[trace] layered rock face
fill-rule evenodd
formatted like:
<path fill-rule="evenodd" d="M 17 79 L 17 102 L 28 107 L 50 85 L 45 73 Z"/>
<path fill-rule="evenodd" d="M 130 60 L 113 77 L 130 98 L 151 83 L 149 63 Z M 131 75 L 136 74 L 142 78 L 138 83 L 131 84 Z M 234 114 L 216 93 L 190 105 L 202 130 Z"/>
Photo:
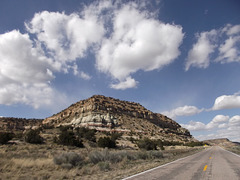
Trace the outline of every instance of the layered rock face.
<path fill-rule="evenodd" d="M 67 125 L 71 125 L 74 127 L 85 126 L 90 128 L 94 128 L 98 130 L 107 131 L 113 131 L 130 132 L 139 133 L 156 136 L 157 135 L 161 136 L 166 135 L 170 137 L 180 136 L 178 137 L 183 140 L 188 140 L 192 138 L 188 130 L 182 128 L 179 124 L 165 116 L 160 114 L 151 112 L 138 103 L 123 101 L 109 97 L 99 95 L 95 95 L 88 99 L 77 102 L 61 112 L 51 117 L 47 118 L 43 121 L 43 124 L 53 126 Z"/>

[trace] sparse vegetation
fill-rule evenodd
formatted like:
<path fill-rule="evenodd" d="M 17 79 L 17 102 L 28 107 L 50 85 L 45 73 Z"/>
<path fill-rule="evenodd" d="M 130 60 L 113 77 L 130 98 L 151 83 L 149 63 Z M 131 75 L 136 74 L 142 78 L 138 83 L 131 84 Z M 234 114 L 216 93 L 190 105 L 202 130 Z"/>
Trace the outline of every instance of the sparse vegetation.
<path fill-rule="evenodd" d="M 240 144 L 237 145 L 239 146 L 235 146 L 226 148 L 228 150 L 232 152 L 240 155 Z"/>
<path fill-rule="evenodd" d="M 99 179 L 100 175 L 102 179 L 121 179 L 127 175 L 136 173 L 159 165 L 195 152 L 198 148 L 192 148 L 183 146 L 184 149 L 178 149 L 161 151 L 157 150 L 151 151 L 131 150 L 111 149 L 105 149 L 99 150 L 99 148 L 80 148 L 73 146 L 64 146 L 56 144 L 48 144 L 48 143 L 37 145 L 38 144 L 20 143 L 21 144 L 1 145 L 0 154 L 1 162 L 0 160 L 1 178 L 4 179 L 28 179 L 30 176 L 36 179 L 40 177 L 47 179 Z"/>

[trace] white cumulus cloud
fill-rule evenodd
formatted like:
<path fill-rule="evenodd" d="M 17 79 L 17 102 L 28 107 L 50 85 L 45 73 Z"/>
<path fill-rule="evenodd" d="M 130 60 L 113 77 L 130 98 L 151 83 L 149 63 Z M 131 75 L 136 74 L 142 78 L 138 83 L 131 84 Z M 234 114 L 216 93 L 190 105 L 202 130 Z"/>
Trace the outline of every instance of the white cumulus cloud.
<path fill-rule="evenodd" d="M 80 71 L 79 75 L 82 79 L 89 80 L 91 79 L 91 76 L 86 73 L 82 71 Z"/>
<path fill-rule="evenodd" d="M 205 124 L 201 122 L 191 121 L 187 124 L 182 124 L 180 125 L 184 127 L 185 128 L 186 128 L 191 131 L 209 130 L 211 130 L 215 128 L 218 128 L 229 127 L 230 123 L 230 118 L 229 116 L 221 115 L 216 115 L 209 123 Z"/>
<path fill-rule="evenodd" d="M 229 120 L 229 116 L 220 115 L 216 115 L 211 122 L 216 123 L 220 123 L 225 122 Z"/>
<path fill-rule="evenodd" d="M 129 88 L 133 88 L 137 86 L 138 82 L 136 81 L 134 81 L 136 80 L 130 77 L 127 77 L 126 80 L 121 82 L 117 84 L 112 84 L 111 87 L 115 89 L 119 89 L 123 90 Z"/>
<path fill-rule="evenodd" d="M 224 43 L 220 45 L 219 50 L 219 55 L 216 59 L 216 62 L 227 63 L 236 62 L 240 62 L 240 52 L 239 48 L 240 42 L 240 36 L 230 36 Z"/>
<path fill-rule="evenodd" d="M 193 45 L 192 49 L 188 52 L 188 56 L 186 61 L 185 68 L 186 71 L 190 69 L 190 67 L 205 68 L 207 68 L 211 62 L 229 63 L 234 62 L 240 62 L 240 51 L 239 47 L 240 43 L 240 25 L 234 25 L 228 24 L 222 28 L 218 29 L 214 29 L 212 30 L 199 33 L 196 35 L 197 39 L 197 42 Z M 217 58 L 213 59 L 211 58 L 211 54 L 212 54 L 215 53 Z"/>
<path fill-rule="evenodd" d="M 224 95 L 217 97 L 213 106 L 212 109 L 213 110 L 229 109 L 236 108 L 240 108 L 240 98 L 239 93 L 237 93 L 233 95 Z"/>
<path fill-rule="evenodd" d="M 67 63 L 76 61 L 76 59 L 84 57 L 86 52 L 89 48 L 95 44 L 100 42 L 105 32 L 102 22 L 98 20 L 97 16 L 90 14 L 84 14 L 85 11 L 83 11 L 81 17 L 78 13 L 73 13 L 67 16 L 65 13 L 42 11 L 44 12 L 36 13 L 31 21 L 25 24 L 29 32 L 36 35 L 38 41 L 44 46 L 45 46 L 48 54 L 51 55 L 58 65 L 56 67 L 59 71 L 62 70 L 66 72 L 68 71 L 69 65 L 67 67 Z"/>
<path fill-rule="evenodd" d="M 231 126 L 240 127 L 240 116 L 238 115 L 234 116 L 229 120 L 229 123 Z M 239 134 L 240 136 L 240 131 Z"/>
<path fill-rule="evenodd" d="M 191 131 L 197 131 L 206 129 L 206 125 L 204 123 L 200 122 L 191 121 L 187 124 L 180 124 L 181 126 Z"/>
<path fill-rule="evenodd" d="M 0 81 L 1 85 L 0 90 L 0 104 L 6 104 L 8 105 L 18 103 L 23 103 L 31 105 L 36 108 L 40 106 L 40 105 L 49 104 L 51 99 L 53 95 L 53 90 L 48 83 L 54 78 L 51 68 L 50 64 L 52 63 L 52 60 L 46 57 L 42 51 L 38 46 L 34 46 L 34 44 L 29 38 L 28 34 L 21 34 L 18 30 L 13 30 L 13 31 L 0 35 Z"/>
<path fill-rule="evenodd" d="M 217 34 L 217 32 L 216 30 L 212 30 L 209 32 L 203 32 L 199 34 L 196 35 L 197 39 L 198 39 L 196 44 L 194 44 L 192 49 L 189 51 L 185 68 L 186 72 L 191 66 L 201 68 L 206 68 L 209 66 L 210 60 L 210 54 L 213 53 L 216 46 L 214 43 L 214 40 Z"/>
<path fill-rule="evenodd" d="M 191 116 L 199 113 L 203 111 L 203 109 L 198 109 L 197 107 L 193 106 L 182 106 L 184 107 L 179 107 L 170 111 L 166 111 L 161 113 L 173 119 L 175 119 L 179 116 Z"/>
<path fill-rule="evenodd" d="M 137 5 L 133 3 L 126 4 L 119 9 L 114 11 L 113 16 L 113 31 L 109 37 L 104 39 L 100 49 L 97 54 L 97 59 L 96 66 L 98 70 L 107 74 L 110 74 L 113 79 L 118 81 L 120 85 L 112 84 L 111 87 L 117 89 L 124 89 L 137 86 L 137 82 L 130 76 L 139 70 L 150 71 L 161 68 L 171 63 L 179 56 L 180 52 L 178 48 L 181 44 L 183 39 L 182 27 L 172 24 L 166 24 L 151 17 L 148 12 L 138 10 Z"/>

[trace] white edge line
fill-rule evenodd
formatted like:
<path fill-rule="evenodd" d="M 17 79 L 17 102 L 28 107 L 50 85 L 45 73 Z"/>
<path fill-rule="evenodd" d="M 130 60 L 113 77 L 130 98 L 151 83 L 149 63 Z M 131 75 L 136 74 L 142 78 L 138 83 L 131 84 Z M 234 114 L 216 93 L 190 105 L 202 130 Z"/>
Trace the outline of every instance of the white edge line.
<path fill-rule="evenodd" d="M 237 154 L 227 150 L 219 146 L 219 147 L 225 151 L 226 151 L 238 157 L 240 157 L 240 155 Z"/>
<path fill-rule="evenodd" d="M 183 158 L 178 159 L 174 161 L 170 162 L 166 164 L 161 165 L 151 169 L 147 170 L 131 176 L 127 177 L 121 180 L 126 180 L 140 175 L 154 170 L 165 166 L 169 165 L 178 161 L 180 161 L 189 157 L 193 156 L 202 152 L 204 151 L 201 151 L 197 153 L 192 155 L 187 156 Z M 210 150 L 212 148 L 211 146 Z M 207 150 L 209 150 L 208 148 Z"/>

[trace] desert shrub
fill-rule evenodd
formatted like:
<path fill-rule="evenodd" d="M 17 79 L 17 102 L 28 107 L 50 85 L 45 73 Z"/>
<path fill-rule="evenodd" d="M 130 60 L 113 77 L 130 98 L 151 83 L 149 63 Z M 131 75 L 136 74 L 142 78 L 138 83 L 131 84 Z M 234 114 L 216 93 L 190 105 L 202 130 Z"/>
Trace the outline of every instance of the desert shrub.
<path fill-rule="evenodd" d="M 99 161 L 98 166 L 101 171 L 105 171 L 110 170 L 110 166 L 109 162 L 100 162 Z"/>
<path fill-rule="evenodd" d="M 54 125 L 48 124 L 44 124 L 42 125 L 43 129 L 53 129 L 54 127 Z"/>
<path fill-rule="evenodd" d="M 108 161 L 109 157 L 109 150 L 107 149 L 102 150 L 104 151 L 94 151 L 90 153 L 89 154 L 88 156 L 91 163 L 96 164 L 103 161 Z"/>
<path fill-rule="evenodd" d="M 127 152 L 125 151 L 118 151 L 116 152 L 111 152 L 109 155 L 108 160 L 112 163 L 116 163 L 120 162 L 126 157 L 127 159 Z"/>
<path fill-rule="evenodd" d="M 166 140 L 161 143 L 165 146 L 170 146 L 183 145 L 183 143 L 178 141 L 168 141 Z"/>
<path fill-rule="evenodd" d="M 163 158 L 163 153 L 160 151 L 149 151 L 148 154 L 149 154 L 149 158 L 152 159 L 158 159 Z"/>
<path fill-rule="evenodd" d="M 57 139 L 56 137 L 54 141 L 58 143 L 58 144 L 65 145 L 80 147 L 84 147 L 84 146 L 81 139 L 76 137 L 72 130 L 64 129 L 63 129 Z"/>
<path fill-rule="evenodd" d="M 16 132 L 14 134 L 14 138 L 18 139 L 22 139 L 24 136 L 23 132 L 21 131 Z"/>
<path fill-rule="evenodd" d="M 155 140 L 156 145 L 162 150 L 166 149 L 165 148 L 164 149 L 162 140 L 158 139 L 159 140 Z"/>
<path fill-rule="evenodd" d="M 126 151 L 110 152 L 109 151 L 106 147 L 104 150 L 100 151 L 94 151 L 89 154 L 89 156 L 88 156 L 91 163 L 96 164 L 100 162 L 104 162 L 108 161 L 106 162 L 116 163 L 120 162 L 126 157 L 127 159 L 128 153 Z M 134 158 L 130 158 L 128 159 L 132 159 Z"/>
<path fill-rule="evenodd" d="M 94 142 L 96 142 L 96 136 L 95 138 L 96 130 L 94 129 L 90 129 L 83 127 L 79 127 L 81 128 L 76 128 L 77 134 L 80 138 L 85 138 L 87 140 Z"/>
<path fill-rule="evenodd" d="M 121 137 L 122 135 L 122 133 L 119 133 L 115 132 L 111 134 L 111 138 L 114 142 L 115 141 Z"/>
<path fill-rule="evenodd" d="M 125 152 L 126 156 L 124 157 L 128 158 L 126 159 L 132 161 L 133 160 L 137 160 L 137 156 L 136 153 L 130 152 Z"/>
<path fill-rule="evenodd" d="M 14 134 L 13 133 L 5 132 L 0 132 L 0 144 L 5 144 L 9 141 L 14 137 Z"/>
<path fill-rule="evenodd" d="M 35 144 L 39 144 L 43 143 L 43 139 L 40 135 L 40 131 L 38 130 L 31 130 L 33 129 L 29 130 L 25 133 L 24 138 L 24 140 L 28 143 Z"/>
<path fill-rule="evenodd" d="M 204 144 L 205 143 L 198 141 L 200 142 L 196 142 L 192 141 L 188 143 L 183 144 L 186 146 L 192 147 L 197 146 L 203 146 Z"/>
<path fill-rule="evenodd" d="M 128 139 L 127 140 L 133 143 L 135 143 L 136 139 L 135 139 L 131 136 L 126 138 Z"/>
<path fill-rule="evenodd" d="M 149 155 L 148 155 L 147 151 L 140 151 L 136 152 L 136 158 L 139 159 L 143 159 L 144 160 L 149 159 Z"/>
<path fill-rule="evenodd" d="M 60 155 L 54 157 L 53 162 L 54 160 L 54 164 L 59 165 L 64 168 L 70 169 L 71 168 L 77 166 L 81 166 L 83 164 L 84 160 L 84 158 L 78 154 L 74 152 L 66 152 L 68 153 L 64 153 Z"/>
<path fill-rule="evenodd" d="M 183 145 L 183 143 L 178 141 L 173 141 L 171 142 L 172 146 L 176 146 Z"/>
<path fill-rule="evenodd" d="M 163 146 L 171 146 L 173 144 L 169 141 L 166 140 L 162 142 L 163 144 Z"/>
<path fill-rule="evenodd" d="M 110 136 L 112 134 L 108 131 L 102 131 L 102 133 L 108 136 Z"/>
<path fill-rule="evenodd" d="M 134 154 L 136 159 L 141 159 L 145 160 L 150 159 L 158 159 L 163 158 L 163 153 L 160 151 L 154 150 L 150 150 L 152 151 L 139 151 Z"/>
<path fill-rule="evenodd" d="M 105 149 L 101 151 L 94 151 L 90 153 L 89 152 L 88 158 L 91 163 L 96 164 L 101 163 L 99 162 L 104 162 L 117 163 L 123 161 L 124 159 L 132 161 L 140 159 L 144 160 L 151 159 L 158 159 L 163 158 L 163 153 L 160 151 L 138 151 L 134 152 L 122 151 L 109 152 L 109 150 L 107 149 Z"/>
<path fill-rule="evenodd" d="M 155 141 L 149 139 L 149 138 L 145 138 L 143 139 L 138 141 L 137 144 L 140 149 L 149 150 L 156 150 L 157 149 L 157 145 L 156 145 Z"/>
<path fill-rule="evenodd" d="M 69 125 L 61 125 L 58 127 L 61 132 L 63 131 L 72 130 L 73 130 L 73 127 Z"/>
<path fill-rule="evenodd" d="M 105 148 L 106 147 L 111 148 L 115 148 L 116 146 L 116 140 L 112 139 L 109 137 L 100 137 L 97 143 L 99 147 Z"/>

